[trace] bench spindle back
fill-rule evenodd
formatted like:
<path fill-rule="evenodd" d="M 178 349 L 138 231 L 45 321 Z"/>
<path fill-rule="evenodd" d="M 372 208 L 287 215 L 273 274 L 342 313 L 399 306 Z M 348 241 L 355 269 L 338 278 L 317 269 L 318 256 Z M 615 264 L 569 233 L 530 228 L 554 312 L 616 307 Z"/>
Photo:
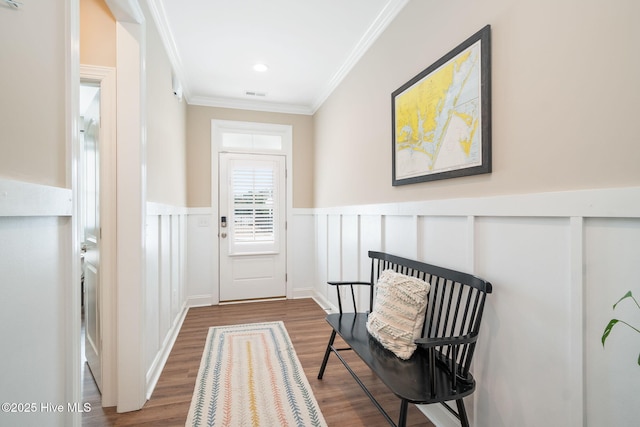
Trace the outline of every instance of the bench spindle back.
<path fill-rule="evenodd" d="M 370 295 L 370 308 L 372 312 L 377 279 L 384 270 L 391 269 L 399 273 L 418 278 L 430 284 L 430 288 L 422 337 L 432 339 L 458 337 L 469 337 L 457 346 L 439 346 L 435 347 L 438 360 L 452 366 L 459 378 L 464 381 L 468 375 L 475 348 L 475 344 L 481 321 L 486 295 L 492 291 L 491 284 L 475 276 L 457 271 L 376 251 L 369 251 L 369 256 L 372 260 L 371 271 L 371 283 L 374 285 Z"/>

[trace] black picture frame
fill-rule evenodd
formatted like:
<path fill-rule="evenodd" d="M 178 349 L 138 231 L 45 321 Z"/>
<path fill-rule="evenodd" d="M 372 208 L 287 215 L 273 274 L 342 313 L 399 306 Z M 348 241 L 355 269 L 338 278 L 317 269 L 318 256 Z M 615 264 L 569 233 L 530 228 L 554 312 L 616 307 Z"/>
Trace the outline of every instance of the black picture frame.
<path fill-rule="evenodd" d="M 487 173 L 491 173 L 491 108 L 490 25 L 487 25 L 392 93 L 392 185 L 396 186 Z"/>

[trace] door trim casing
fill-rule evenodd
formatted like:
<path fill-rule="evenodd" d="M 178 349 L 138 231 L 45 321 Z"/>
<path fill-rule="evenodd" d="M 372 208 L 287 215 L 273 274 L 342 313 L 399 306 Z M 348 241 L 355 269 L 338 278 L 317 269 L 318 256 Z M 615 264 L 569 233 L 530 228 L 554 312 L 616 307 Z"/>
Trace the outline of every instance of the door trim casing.
<path fill-rule="evenodd" d="M 116 172 L 115 167 L 116 151 L 116 70 L 111 67 L 80 65 L 80 78 L 82 82 L 98 83 L 100 87 L 100 118 L 101 122 L 100 137 L 100 201 L 101 235 L 100 243 L 101 265 L 100 270 L 101 294 L 100 321 L 102 332 L 102 370 L 103 374 L 102 405 L 106 407 L 117 405 L 116 348 L 116 312 L 115 297 L 116 221 Z"/>
<path fill-rule="evenodd" d="M 232 152 L 258 154 L 280 154 L 285 156 L 285 173 L 286 211 L 285 216 L 287 225 L 292 223 L 292 185 L 293 167 L 292 163 L 293 143 L 292 137 L 293 133 L 292 125 L 268 123 L 224 120 L 213 119 L 211 123 L 211 212 L 210 229 L 211 233 L 210 237 L 216 244 L 212 245 L 212 256 L 211 260 L 213 271 L 220 272 L 218 239 L 219 229 L 218 213 L 219 209 L 218 202 L 219 198 L 218 181 L 219 172 L 218 159 L 220 152 Z M 244 131 L 254 133 L 279 134 L 282 138 L 282 150 L 247 150 L 222 148 L 220 134 L 225 131 Z M 286 277 L 291 278 L 290 269 L 292 262 L 291 256 L 292 239 L 290 234 L 285 226 L 286 264 Z M 220 303 L 219 292 L 219 274 L 215 275 L 212 290 L 211 304 L 216 305 Z M 287 299 L 293 298 L 293 285 L 290 280 L 286 280 L 285 289 Z"/>

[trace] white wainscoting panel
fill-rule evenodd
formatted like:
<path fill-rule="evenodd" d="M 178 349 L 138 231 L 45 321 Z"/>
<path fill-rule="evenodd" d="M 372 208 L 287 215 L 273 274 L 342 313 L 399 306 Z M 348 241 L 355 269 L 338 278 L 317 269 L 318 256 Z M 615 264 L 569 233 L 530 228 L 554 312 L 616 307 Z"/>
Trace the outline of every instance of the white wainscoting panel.
<path fill-rule="evenodd" d="M 367 250 L 380 250 L 479 275 L 493 283 L 494 292 L 488 299 L 473 369 L 478 385 L 476 392 L 466 401 L 473 425 L 499 427 L 549 425 L 571 426 L 632 425 L 640 418 L 640 407 L 634 403 L 640 392 L 638 357 L 640 353 L 640 338 L 636 332 L 622 325 L 617 326 L 603 350 L 600 338 L 606 324 L 614 315 L 612 305 L 630 289 L 640 295 L 640 188 L 632 187 L 523 195 L 315 209 L 317 300 L 327 304 L 327 309 L 337 310 L 336 298 L 330 294 L 324 282 L 353 275 L 357 263 L 359 277 L 365 281 L 369 277 Z M 615 316 L 640 326 L 640 310 L 628 298 L 615 310 Z M 421 409 L 439 426 L 457 425 L 439 405 L 422 405 Z"/>
<path fill-rule="evenodd" d="M 359 217 L 356 215 L 343 215 L 341 223 L 342 228 L 341 237 L 341 280 L 358 280 L 359 276 L 359 259 L 360 255 L 359 236 Z"/>
<path fill-rule="evenodd" d="M 316 266 L 315 271 L 316 283 L 314 287 L 317 291 L 316 298 L 324 309 L 330 305 L 327 299 L 328 293 L 328 287 L 327 283 L 328 279 L 328 216 L 320 214 L 316 216 L 315 227 L 316 256 Z"/>
<path fill-rule="evenodd" d="M 588 426 L 635 426 L 640 418 L 640 406 L 637 401 L 640 394 L 640 367 L 638 363 L 640 352 L 640 335 L 625 325 L 617 324 L 612 331 L 603 349 L 601 337 L 606 325 L 614 318 L 622 320 L 640 329 L 640 308 L 628 297 L 613 310 L 613 305 L 630 290 L 640 304 L 640 218 L 590 218 L 585 221 L 585 247 L 586 287 L 585 310 L 587 314 L 585 331 L 586 417 Z"/>
<path fill-rule="evenodd" d="M 419 242 L 418 252 L 421 259 L 429 260 L 429 263 L 442 266 L 448 268 L 459 270 L 469 271 L 470 264 L 469 241 L 471 237 L 467 228 L 468 218 L 463 216 L 452 216 L 448 217 L 438 216 L 420 216 L 418 222 L 418 234 L 421 238 Z"/>
<path fill-rule="evenodd" d="M 489 296 L 474 363 L 474 372 L 480 386 L 475 395 L 478 420 L 502 420 L 494 426 L 530 425 L 541 416 L 538 408 L 544 408 L 545 419 L 553 420 L 552 425 L 569 425 L 568 397 L 575 391 L 570 389 L 571 379 L 568 375 L 571 358 L 568 345 L 571 332 L 569 328 L 570 286 L 569 220 L 565 218 L 479 218 L 476 222 L 476 274 L 492 282 L 495 293 Z M 541 392 L 532 397 L 532 389 Z"/>
<path fill-rule="evenodd" d="M 186 266 L 187 270 L 187 284 L 185 288 L 187 303 L 189 307 L 214 305 L 219 303 L 218 292 L 217 226 L 211 212 L 211 208 L 189 208 L 185 229 L 187 244 Z M 287 262 L 288 298 L 310 298 L 319 294 L 319 290 L 314 287 L 327 281 L 317 281 L 316 244 L 316 215 L 310 209 L 293 209 L 291 221 L 287 226 L 288 240 L 289 244 Z"/>
<path fill-rule="evenodd" d="M 359 216 L 360 229 L 359 242 L 359 253 L 358 257 L 359 269 L 359 281 L 369 281 L 371 276 L 371 265 L 370 260 L 367 256 L 368 250 L 377 251 L 383 250 L 383 217 L 380 215 L 371 215 L 365 214 Z M 370 289 L 363 287 L 359 287 L 358 292 L 358 312 L 370 311 Z"/>
<path fill-rule="evenodd" d="M 159 218 L 159 246 L 159 259 L 158 257 L 159 264 L 158 268 L 159 276 L 159 306 L 159 339 L 163 339 L 169 331 L 172 321 L 171 297 L 172 291 L 172 273 L 171 269 L 173 262 L 171 250 L 172 244 L 172 216 L 168 215 L 161 215 Z"/>
<path fill-rule="evenodd" d="M 182 310 L 186 301 L 186 291 L 185 293 L 186 284 L 186 215 L 172 215 L 170 218 L 170 260 L 171 270 L 170 274 L 171 308 L 171 318 L 175 320 Z"/>
<path fill-rule="evenodd" d="M 640 416 L 634 397 L 640 395 L 638 357 L 640 346 L 637 333 L 619 324 L 603 350 L 600 338 L 605 325 L 614 315 L 612 305 L 629 289 L 640 297 L 640 187 L 523 195 L 294 210 L 289 232 L 293 234 L 289 271 L 294 297 L 312 295 L 326 310 L 337 310 L 335 290 L 326 284 L 327 280 L 369 280 L 368 250 L 380 250 L 475 274 L 493 282 L 494 292 L 488 299 L 473 369 L 479 385 L 467 402 L 473 425 L 498 427 L 552 425 L 591 427 L 602 425 L 632 425 Z M 186 298 L 192 303 L 215 304 L 217 268 L 208 208 L 190 209 L 186 225 L 188 246 Z M 435 404 L 420 407 L 439 426 L 457 425 L 445 410 Z M 623 301 L 615 312 L 615 316 L 640 326 L 640 313 L 630 300 Z M 358 292 L 359 311 L 369 309 L 366 292 Z"/>
<path fill-rule="evenodd" d="M 384 252 L 392 253 L 404 257 L 413 259 L 417 258 L 418 253 L 418 241 L 417 216 L 409 215 L 385 215 L 383 218 L 384 229 L 383 227 L 383 244 Z"/>
<path fill-rule="evenodd" d="M 370 264 L 366 255 L 366 254 L 369 250 L 378 251 L 382 250 L 383 246 L 382 235 L 383 228 L 382 223 L 383 216 L 379 215 L 370 215 L 364 214 L 359 216 L 360 224 L 360 234 L 359 238 L 361 251 L 360 255 L 360 280 L 366 281 L 370 279 Z"/>
<path fill-rule="evenodd" d="M 341 223 L 342 225 L 341 239 L 342 237 L 341 248 L 341 252 L 342 256 L 340 261 L 342 274 L 341 281 L 358 281 L 360 277 L 360 242 L 359 237 L 360 233 L 359 222 L 359 217 L 356 215 L 343 215 Z M 368 295 L 365 299 L 362 287 L 356 286 L 354 289 L 356 295 L 357 309 L 360 311 L 368 307 Z M 349 292 L 347 288 L 342 287 L 343 297 Z M 343 298 L 343 302 L 350 301 L 350 298 Z"/>
<path fill-rule="evenodd" d="M 186 298 L 189 307 L 213 305 L 219 303 L 218 295 L 217 246 L 217 238 L 214 230 L 216 228 L 209 208 L 189 209 L 186 227 L 187 239 L 187 275 Z"/>
<path fill-rule="evenodd" d="M 11 412 L 0 414 L 0 424 L 62 426 L 73 425 L 78 419 L 65 410 L 63 413 L 43 410 L 41 404 L 66 405 L 73 402 L 79 394 L 79 372 L 69 372 L 79 367 L 79 355 L 73 350 L 79 350 L 80 322 L 73 314 L 80 315 L 80 262 L 79 247 L 74 244 L 72 190 L 0 178 L 0 286 L 2 293 L 0 300 L 0 336 L 2 340 L 0 347 L 0 403 L 36 403 L 35 412 Z M 75 250 L 77 260 L 72 259 Z M 78 266 L 74 272 L 72 266 Z"/>
<path fill-rule="evenodd" d="M 160 253 L 159 240 L 160 236 L 159 223 L 159 216 L 155 215 L 147 215 L 146 226 L 146 259 L 145 257 L 146 271 L 145 304 L 145 321 L 144 325 L 145 335 L 145 365 L 148 371 L 155 359 L 160 348 L 160 312 L 159 308 L 160 292 Z"/>
<path fill-rule="evenodd" d="M 67 314 L 70 310 L 72 284 L 72 276 L 69 267 L 72 250 L 71 241 L 71 217 L 41 216 L 44 207 L 40 207 L 35 216 L 22 215 L 18 216 L 0 216 L 0 280 L 2 292 L 0 299 L 0 336 L 2 340 L 0 347 L 0 402 L 33 403 L 37 404 L 35 413 L 1 413 L 1 425 L 34 425 L 61 426 L 70 425 L 69 413 L 54 413 L 41 410 L 40 403 L 66 404 L 71 398 L 66 391 L 66 385 L 71 375 L 63 368 L 72 357 Z M 75 289 L 80 290 L 79 282 Z M 55 206 L 52 211 L 57 212 Z"/>
<path fill-rule="evenodd" d="M 329 215 L 327 218 L 327 274 L 329 280 L 342 280 L 342 215 Z"/>
<path fill-rule="evenodd" d="M 146 258 L 145 317 L 145 365 L 147 369 L 147 398 L 151 395 L 176 339 L 187 311 L 185 286 L 186 288 L 186 267 L 185 263 L 187 246 L 186 236 L 183 231 L 187 220 L 187 208 L 176 207 L 155 203 L 147 203 L 146 234 L 145 250 Z"/>
<path fill-rule="evenodd" d="M 307 298 L 315 296 L 316 293 L 314 287 L 316 283 L 315 274 L 316 273 L 315 254 L 316 248 L 315 243 L 315 216 L 302 209 L 293 209 L 292 224 L 288 226 L 288 232 L 291 236 L 290 241 L 292 247 L 288 248 L 289 252 L 288 263 L 288 279 L 291 286 L 292 284 L 292 293 L 293 298 Z"/>

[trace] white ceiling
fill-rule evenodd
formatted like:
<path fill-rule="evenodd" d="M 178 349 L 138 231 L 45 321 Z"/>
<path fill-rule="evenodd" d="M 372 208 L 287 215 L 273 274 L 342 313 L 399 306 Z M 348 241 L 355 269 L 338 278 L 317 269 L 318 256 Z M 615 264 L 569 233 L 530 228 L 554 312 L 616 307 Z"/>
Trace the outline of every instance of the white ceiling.
<path fill-rule="evenodd" d="M 189 104 L 304 114 L 313 114 L 409 0 L 149 0 L 150 9 L 166 48 L 176 76 L 182 87 L 184 96 Z M 270 68 L 264 73 L 255 72 L 252 67 L 259 62 L 266 64 Z M 254 92 L 261 95 L 247 95 L 246 92 Z"/>

